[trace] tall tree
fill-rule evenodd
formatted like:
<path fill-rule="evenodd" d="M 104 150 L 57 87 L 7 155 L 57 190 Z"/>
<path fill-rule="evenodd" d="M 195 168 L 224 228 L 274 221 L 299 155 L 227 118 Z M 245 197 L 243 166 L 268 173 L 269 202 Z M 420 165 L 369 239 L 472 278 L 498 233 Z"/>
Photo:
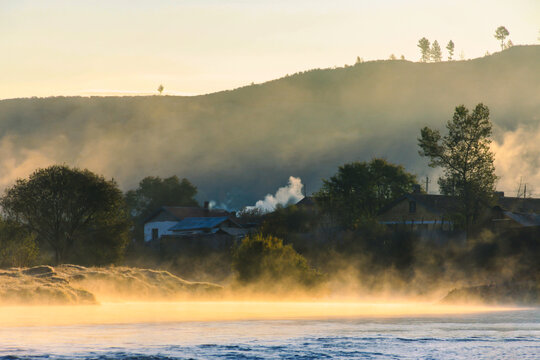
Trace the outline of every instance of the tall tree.
<path fill-rule="evenodd" d="M 338 172 L 328 180 L 323 180 L 323 185 L 320 191 L 315 194 L 318 205 L 338 223 L 346 227 L 353 228 L 360 220 L 374 217 L 380 209 L 404 194 L 411 192 L 416 181 L 415 176 L 405 171 L 403 167 L 389 163 L 382 159 L 374 159 L 369 162 L 359 162 L 349 163 L 339 167 Z"/>
<path fill-rule="evenodd" d="M 509 31 L 503 26 L 499 26 L 496 30 L 494 36 L 495 38 L 501 42 L 501 50 L 504 50 L 505 48 L 505 38 L 509 35 Z"/>
<path fill-rule="evenodd" d="M 441 48 L 437 40 L 435 40 L 432 45 L 430 52 L 431 58 L 433 62 L 440 62 L 442 59 L 442 53 Z"/>
<path fill-rule="evenodd" d="M 424 62 L 429 62 L 430 58 L 430 42 L 427 38 L 423 37 L 419 41 L 417 46 L 420 48 L 421 52 L 421 61 Z"/>
<path fill-rule="evenodd" d="M 452 120 L 448 121 L 446 125 L 448 132 L 443 138 L 438 130 L 433 130 L 427 127 L 421 129 L 421 135 L 419 139 L 420 155 L 430 158 L 430 167 L 442 167 L 444 171 L 444 176 L 440 177 L 438 182 L 442 194 L 458 196 L 460 206 L 457 212 L 468 235 L 471 227 L 477 220 L 484 205 L 490 203 L 495 189 L 494 156 L 490 149 L 492 126 L 489 117 L 489 111 L 488 107 L 480 103 L 475 108 L 472 113 L 463 105 L 456 107 Z"/>
<path fill-rule="evenodd" d="M 450 40 L 447 45 L 446 48 L 448 52 L 448 60 L 451 61 L 452 61 L 454 53 L 455 46 L 452 40 Z"/>
<path fill-rule="evenodd" d="M 56 264 L 77 259 L 86 264 L 87 256 L 92 257 L 91 266 L 119 260 L 128 241 L 129 222 L 123 195 L 114 181 L 109 181 L 89 171 L 65 166 L 55 165 L 47 168 L 37 170 L 27 179 L 19 179 L 14 186 L 6 190 L 5 194 L 0 200 L 0 204 L 7 219 L 20 224 L 36 235 L 38 240 L 49 245 L 54 252 Z M 99 243 L 99 248 L 86 245 Z"/>
<path fill-rule="evenodd" d="M 161 84 L 160 84 L 157 90 L 158 91 L 161 96 L 162 94 L 162 93 L 164 90 L 164 86 Z"/>

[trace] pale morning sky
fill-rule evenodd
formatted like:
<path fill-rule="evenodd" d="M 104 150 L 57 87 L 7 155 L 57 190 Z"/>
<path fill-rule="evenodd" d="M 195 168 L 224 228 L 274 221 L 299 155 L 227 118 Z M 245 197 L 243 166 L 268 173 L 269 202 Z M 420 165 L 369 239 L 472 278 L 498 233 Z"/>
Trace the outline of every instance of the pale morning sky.
<path fill-rule="evenodd" d="M 358 55 L 366 60 L 387 59 L 391 53 L 415 61 L 419 59 L 418 39 L 424 36 L 431 40 L 438 40 L 443 50 L 450 38 L 455 42 L 457 57 L 463 51 L 466 58 L 474 58 L 500 49 L 492 34 L 498 25 L 507 26 L 513 44 L 538 44 L 540 25 L 540 0 L 458 0 L 448 1 L 426 0 L 296 0 L 229 0 L 186 0 L 168 1 L 124 0 L 90 1 L 62 0 L 0 0 L 0 99 L 21 97 L 63 95 L 153 94 L 160 83 L 164 85 L 166 94 L 201 94 L 266 81 L 303 70 L 353 64 Z"/>

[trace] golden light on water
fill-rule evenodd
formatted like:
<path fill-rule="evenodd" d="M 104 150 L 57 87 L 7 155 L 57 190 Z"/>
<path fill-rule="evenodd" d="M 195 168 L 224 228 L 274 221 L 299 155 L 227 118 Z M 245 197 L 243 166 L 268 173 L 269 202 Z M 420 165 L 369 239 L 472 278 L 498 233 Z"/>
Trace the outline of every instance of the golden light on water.
<path fill-rule="evenodd" d="M 395 303 L 356 302 L 352 301 L 336 302 L 279 302 L 257 301 L 189 301 L 185 302 L 111 302 L 88 306 L 12 306 L 0 307 L 0 326 L 38 326 L 61 325 L 108 324 L 198 321 L 274 320 L 281 319 L 326 319 L 349 318 L 392 317 L 455 315 L 519 310 L 521 308 L 509 307 L 442 305 L 430 303 L 409 302 Z"/>

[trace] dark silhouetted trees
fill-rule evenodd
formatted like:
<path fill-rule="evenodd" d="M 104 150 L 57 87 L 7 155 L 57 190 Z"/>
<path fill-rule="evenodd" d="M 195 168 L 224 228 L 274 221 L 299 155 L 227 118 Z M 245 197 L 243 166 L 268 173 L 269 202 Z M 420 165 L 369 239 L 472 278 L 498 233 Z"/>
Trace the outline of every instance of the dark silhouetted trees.
<path fill-rule="evenodd" d="M 401 166 L 392 164 L 382 159 L 374 159 L 369 162 L 359 162 L 349 163 L 339 167 L 338 172 L 328 180 L 323 180 L 323 185 L 320 190 L 315 196 L 323 211 L 330 215 L 336 222 L 348 228 L 354 228 L 358 222 L 363 219 L 373 217 L 386 205 L 405 194 L 411 192 L 416 181 L 415 176 L 409 173 Z"/>
<path fill-rule="evenodd" d="M 181 180 L 176 176 L 162 179 L 159 177 L 148 176 L 141 180 L 137 189 L 126 192 L 126 201 L 132 216 L 145 218 L 158 209 L 163 206 L 199 206 L 194 197 L 197 193 L 197 188 L 188 180 L 184 178 Z"/>
<path fill-rule="evenodd" d="M 65 166 L 55 165 L 44 169 L 38 169 L 26 179 L 19 179 L 12 187 L 7 189 L 0 202 L 7 220 L 20 224 L 24 228 L 37 236 L 37 240 L 51 247 L 55 255 L 55 262 L 59 264 L 69 260 L 85 264 L 96 264 L 113 263 L 120 259 L 128 240 L 129 222 L 123 195 L 113 180 L 108 181 L 88 170 L 82 170 Z"/>
<path fill-rule="evenodd" d="M 142 231 L 143 221 L 156 210 L 163 206 L 199 206 L 195 198 L 198 189 L 188 180 L 184 178 L 181 181 L 177 176 L 161 179 L 163 178 L 149 176 L 141 180 L 137 189 L 128 191 L 125 196 L 129 211 L 135 223 L 135 236 L 138 240 L 142 240 Z"/>
<path fill-rule="evenodd" d="M 489 118 L 489 107 L 479 103 L 472 112 L 462 105 L 456 107 L 452 120 L 448 121 L 446 126 L 448 133 L 443 137 L 438 130 L 433 130 L 427 127 L 421 128 L 421 135 L 419 139 L 420 155 L 430 158 L 430 167 L 443 167 L 444 175 L 438 179 L 438 183 L 442 194 L 458 196 L 461 209 L 457 209 L 468 235 L 470 225 L 474 223 L 479 217 L 482 205 L 489 204 L 495 189 L 494 156 L 490 148 L 492 129 L 492 125 Z"/>

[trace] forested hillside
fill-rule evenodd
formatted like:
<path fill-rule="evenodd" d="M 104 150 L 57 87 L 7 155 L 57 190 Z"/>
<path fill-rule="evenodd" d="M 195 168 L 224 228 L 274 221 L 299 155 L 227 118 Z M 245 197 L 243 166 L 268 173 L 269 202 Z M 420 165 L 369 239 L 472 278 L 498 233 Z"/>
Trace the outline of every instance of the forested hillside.
<path fill-rule="evenodd" d="M 57 163 L 80 166 L 116 179 L 124 190 L 134 187 L 142 177 L 150 175 L 186 177 L 199 187 L 199 197 L 234 207 L 250 204 L 285 184 L 290 175 L 301 177 L 310 192 L 318 189 L 322 178 L 330 177 L 341 163 L 383 157 L 421 175 L 428 174 L 427 161 L 418 156 L 417 140 L 420 128 L 427 125 L 441 128 L 452 115 L 456 105 L 464 104 L 470 108 L 480 102 L 489 106 L 496 129 L 495 139 L 502 143 L 505 134 L 524 128 L 534 132 L 540 119 L 540 46 L 516 46 L 503 52 L 475 60 L 433 63 L 416 63 L 400 60 L 374 61 L 343 68 L 313 70 L 257 85 L 195 97 L 156 96 L 144 97 L 65 97 L 0 100 L 0 189 L 12 183 L 16 177 L 25 176 L 37 167 Z M 528 148 L 527 153 L 514 155 L 521 161 L 537 161 L 534 149 Z"/>

